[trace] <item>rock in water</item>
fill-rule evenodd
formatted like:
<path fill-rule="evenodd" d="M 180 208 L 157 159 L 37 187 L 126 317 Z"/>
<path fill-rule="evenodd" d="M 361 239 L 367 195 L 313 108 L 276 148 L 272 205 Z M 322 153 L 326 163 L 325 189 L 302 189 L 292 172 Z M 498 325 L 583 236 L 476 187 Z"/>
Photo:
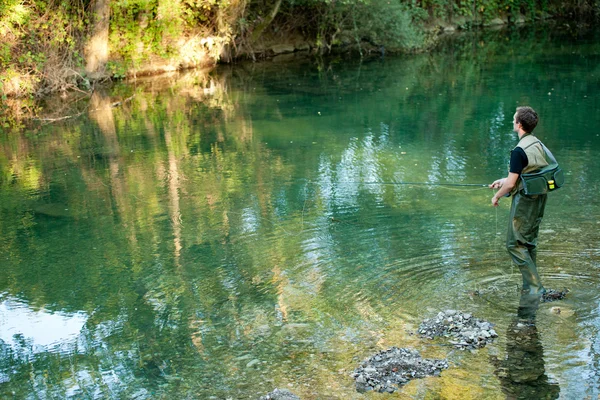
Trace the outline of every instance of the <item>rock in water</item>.
<path fill-rule="evenodd" d="M 262 396 L 261 396 L 259 400 L 300 400 L 300 398 L 296 395 L 286 389 L 282 389 L 276 388 L 271 392 L 266 395 Z"/>
<path fill-rule="evenodd" d="M 420 355 L 418 351 L 404 348 L 391 347 L 390 349 L 382 351 L 364 360 L 358 368 L 354 370 L 351 375 L 355 380 L 356 390 L 359 392 L 373 391 L 392 393 L 413 379 L 423 378 L 427 376 L 439 376 L 442 370 L 448 368 L 447 360 L 423 359 Z"/>
<path fill-rule="evenodd" d="M 455 340 L 449 340 L 453 345 L 460 349 L 468 349 L 470 350 L 483 347 L 488 343 L 492 342 L 497 336 L 492 324 L 474 317 L 470 314 L 452 310 L 446 310 L 437 314 L 436 317 L 424 320 L 419 327 L 418 332 L 421 336 L 431 339 L 435 337 L 451 337 Z"/>

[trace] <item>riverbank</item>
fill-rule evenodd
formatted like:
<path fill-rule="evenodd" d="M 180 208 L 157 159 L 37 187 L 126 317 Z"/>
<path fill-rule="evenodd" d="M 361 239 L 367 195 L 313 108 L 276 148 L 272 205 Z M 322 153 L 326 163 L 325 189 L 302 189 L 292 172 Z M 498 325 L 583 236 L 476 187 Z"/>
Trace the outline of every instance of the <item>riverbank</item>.
<path fill-rule="evenodd" d="M 483 29 L 495 29 L 510 25 L 517 26 L 553 20 L 556 16 L 543 12 L 528 16 L 519 14 L 515 17 L 504 14 L 491 19 L 474 17 L 456 16 L 445 18 L 432 18 L 416 21 L 408 21 L 413 25 L 409 32 L 403 32 L 400 39 L 390 40 L 385 37 L 371 37 L 353 29 L 337 29 L 326 41 L 314 32 L 307 33 L 293 29 L 284 31 L 276 28 L 263 34 L 251 43 L 245 40 L 228 43 L 222 38 L 204 34 L 200 31 L 189 31 L 168 45 L 170 49 L 169 54 L 156 54 L 152 51 L 138 59 L 129 60 L 117 50 L 112 50 L 105 67 L 97 73 L 86 73 L 84 65 L 51 65 L 41 71 L 26 71 L 18 65 L 28 58 L 38 58 L 37 63 L 50 63 L 49 54 L 28 55 L 5 65 L 7 69 L 0 75 L 0 95 L 15 98 L 31 96 L 40 97 L 53 93 L 74 90 L 91 91 L 95 85 L 111 80 L 135 79 L 144 76 L 152 76 L 191 69 L 212 67 L 218 64 L 233 64 L 248 60 L 256 61 L 276 59 L 289 60 L 290 53 L 308 57 L 336 54 L 348 54 L 361 58 L 373 55 L 423 52 L 434 48 L 440 35 Z M 142 43 L 136 43 L 137 50 L 142 54 L 146 49 Z"/>
<path fill-rule="evenodd" d="M 203 2 L 184 3 L 161 1 L 152 7 L 135 0 L 128 4 L 96 0 L 91 5 L 94 17 L 90 17 L 90 10 L 68 3 L 55 4 L 42 1 L 30 4 L 28 0 L 8 0 L 0 9 L 0 37 L 3 43 L 0 50 L 0 95 L 4 98 L 42 97 L 51 93 L 75 91 L 89 92 L 109 80 L 135 79 L 139 77 L 238 62 L 242 60 L 285 59 L 291 54 L 321 57 L 341 53 L 352 54 L 359 58 L 392 53 L 410 53 L 428 51 L 434 47 L 440 35 L 457 31 L 509 25 L 515 26 L 553 19 L 571 21 L 591 20 L 599 14 L 594 3 L 581 2 L 533 1 L 529 3 L 492 1 L 477 7 L 453 1 L 405 3 L 379 0 L 332 3 L 321 1 L 304 4 L 279 0 L 257 4 L 239 0 L 217 5 Z M 3 104 L 4 112 L 12 108 Z"/>
<path fill-rule="evenodd" d="M 94 109 L 90 101 L 92 92 L 99 91 L 105 92 L 117 83 L 132 84 L 137 87 L 147 86 L 145 82 L 151 81 L 150 86 L 178 85 L 199 86 L 193 82 L 200 82 L 203 91 L 214 92 L 214 82 L 218 81 L 217 86 L 222 87 L 225 83 L 215 76 L 230 68 L 237 69 L 242 73 L 257 61 L 282 65 L 301 64 L 314 67 L 320 70 L 329 70 L 341 60 L 352 63 L 360 63 L 384 57 L 394 57 L 407 51 L 381 46 L 365 41 L 352 43 L 349 32 L 339 34 L 340 41 L 326 53 L 321 52 L 316 44 L 298 35 L 283 35 L 278 38 L 267 35 L 257 42 L 251 53 L 240 48 L 235 58 L 217 63 L 213 58 L 198 63 L 178 64 L 171 60 L 154 59 L 132 71 L 95 79 L 80 80 L 57 91 L 47 91 L 43 95 L 13 96 L 4 95 L 0 113 L 0 125 L 6 130 L 17 130 L 40 123 L 44 124 L 71 118 Z M 413 49 L 412 53 L 429 53 L 448 50 L 471 56 L 473 43 L 483 51 L 494 53 L 507 51 L 516 45 L 512 39 L 537 31 L 546 41 L 551 40 L 550 36 L 575 35 L 586 36 L 586 27 L 575 29 L 560 20 L 544 17 L 543 20 L 520 18 L 517 24 L 513 24 L 507 19 L 500 19 L 468 30 L 464 18 L 454 18 L 449 23 L 439 19 L 433 20 L 423 27 L 431 39 L 428 49 Z M 131 95 L 121 96 L 111 96 L 110 103 L 121 104 Z M 465 49 L 454 49 L 458 45 Z"/>

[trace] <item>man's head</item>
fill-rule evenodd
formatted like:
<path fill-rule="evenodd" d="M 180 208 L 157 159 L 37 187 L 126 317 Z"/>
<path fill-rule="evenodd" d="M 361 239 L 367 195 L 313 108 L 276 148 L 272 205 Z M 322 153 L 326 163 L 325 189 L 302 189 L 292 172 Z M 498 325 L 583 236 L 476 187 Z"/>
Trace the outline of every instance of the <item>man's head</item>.
<path fill-rule="evenodd" d="M 513 122 L 515 131 L 518 132 L 519 126 L 525 133 L 530 133 L 534 130 L 537 125 L 538 121 L 538 116 L 536 112 L 532 108 L 527 106 L 517 107 Z"/>

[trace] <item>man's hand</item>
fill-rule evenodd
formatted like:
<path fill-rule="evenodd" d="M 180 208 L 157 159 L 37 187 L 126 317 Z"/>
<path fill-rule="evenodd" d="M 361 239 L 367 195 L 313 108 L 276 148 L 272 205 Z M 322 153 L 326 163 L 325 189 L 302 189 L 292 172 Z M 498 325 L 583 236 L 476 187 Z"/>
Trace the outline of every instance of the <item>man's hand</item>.
<path fill-rule="evenodd" d="M 506 179 L 507 178 L 503 178 L 495 181 L 491 184 L 489 186 L 490 189 L 498 189 L 502 187 L 503 186 Z M 491 200 L 492 205 L 495 207 L 496 207 L 500 204 L 498 203 L 499 199 L 496 196 L 495 194 Z"/>
<path fill-rule="evenodd" d="M 489 186 L 490 189 L 498 189 L 502 187 L 504 185 L 506 178 L 502 178 L 495 181 L 491 184 Z"/>
<path fill-rule="evenodd" d="M 509 172 L 508 176 L 505 178 L 499 179 L 490 184 L 488 188 L 494 189 L 498 189 L 491 201 L 494 207 L 498 206 L 498 202 L 501 197 L 508 195 L 515 186 L 519 177 L 519 174 Z"/>
<path fill-rule="evenodd" d="M 500 204 L 498 203 L 499 199 L 496 196 L 495 194 L 491 200 L 492 205 L 495 207 L 496 207 Z"/>

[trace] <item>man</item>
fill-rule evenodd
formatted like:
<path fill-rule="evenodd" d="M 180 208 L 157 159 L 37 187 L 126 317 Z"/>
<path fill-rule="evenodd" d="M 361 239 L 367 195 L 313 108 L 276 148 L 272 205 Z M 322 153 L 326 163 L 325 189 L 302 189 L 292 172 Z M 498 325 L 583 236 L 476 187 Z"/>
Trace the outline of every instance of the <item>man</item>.
<path fill-rule="evenodd" d="M 498 206 L 499 199 L 510 194 L 512 198 L 507 238 L 507 249 L 513 261 L 520 269 L 523 279 L 523 292 L 538 295 L 542 295 L 545 291 L 537 271 L 536 262 L 536 249 L 539 226 L 543 216 L 547 198 L 547 194 L 537 195 L 526 195 L 521 192 L 522 184 L 519 179 L 520 175 L 540 169 L 548 165 L 542 144 L 532 133 L 538 122 L 538 114 L 530 107 L 518 107 L 513 119 L 513 129 L 518 134 L 519 142 L 511 153 L 508 177 L 494 181 L 489 187 L 493 189 L 498 189 L 491 201 L 494 206 Z"/>

